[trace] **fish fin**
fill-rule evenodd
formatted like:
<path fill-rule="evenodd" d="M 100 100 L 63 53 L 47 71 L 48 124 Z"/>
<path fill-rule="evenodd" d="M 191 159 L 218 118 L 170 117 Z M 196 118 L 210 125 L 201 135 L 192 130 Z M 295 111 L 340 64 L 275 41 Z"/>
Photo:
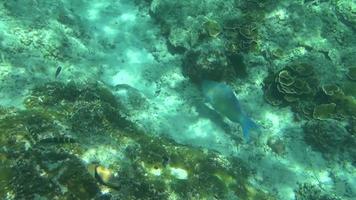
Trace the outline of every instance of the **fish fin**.
<path fill-rule="evenodd" d="M 253 129 L 258 130 L 259 128 L 259 127 L 256 123 L 246 116 L 243 118 L 243 122 L 241 123 L 243 135 L 247 142 L 248 140 L 249 142 L 250 137 L 250 133 L 251 129 Z"/>

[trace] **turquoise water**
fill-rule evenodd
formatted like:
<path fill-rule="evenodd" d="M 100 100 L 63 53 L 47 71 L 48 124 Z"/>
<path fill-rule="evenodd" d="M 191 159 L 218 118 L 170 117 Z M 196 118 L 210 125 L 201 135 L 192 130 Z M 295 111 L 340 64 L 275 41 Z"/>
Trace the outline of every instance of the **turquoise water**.
<path fill-rule="evenodd" d="M 356 195 L 356 99 L 356 2 L 352 0 L 309 1 L 265 0 L 261 1 L 225 0 L 105 0 L 101 1 L 77 0 L 14 0 L 0 2 L 0 199 L 93 199 L 222 200 L 315 200 L 354 199 Z"/>

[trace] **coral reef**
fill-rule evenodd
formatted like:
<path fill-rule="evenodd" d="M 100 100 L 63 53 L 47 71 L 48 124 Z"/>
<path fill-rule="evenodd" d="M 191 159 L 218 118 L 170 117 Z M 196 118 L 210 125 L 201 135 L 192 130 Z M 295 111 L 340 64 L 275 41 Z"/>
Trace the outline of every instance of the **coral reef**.
<path fill-rule="evenodd" d="M 236 158 L 229 158 L 212 151 L 201 150 L 196 148 L 180 145 L 166 138 L 151 136 L 140 131 L 127 118 L 123 124 L 117 117 L 121 108 L 112 94 L 104 87 L 95 83 L 83 85 L 72 82 L 65 84 L 57 82 L 50 82 L 34 88 L 32 92 L 25 101 L 27 109 L 20 111 L 13 109 L 1 109 L 0 128 L 1 132 L 0 143 L 4 148 L 0 152 L 2 187 L 0 194 L 1 198 L 16 199 L 50 198 L 75 199 L 109 198 L 118 199 L 169 199 L 174 196 L 180 199 L 208 199 L 212 198 L 227 199 L 227 195 L 242 199 L 274 199 L 271 195 L 250 185 L 248 179 L 250 172 L 242 160 Z M 98 151 L 91 158 L 88 153 L 102 145 L 111 147 L 117 156 L 110 158 L 110 162 L 103 160 L 106 156 Z M 105 195 L 100 193 L 107 191 Z"/>
<path fill-rule="evenodd" d="M 207 8 L 202 7 L 201 4 L 192 3 L 186 0 L 173 3 L 158 0 L 151 3 L 151 15 L 159 24 L 164 35 L 166 35 L 171 52 L 184 55 L 182 68 L 184 75 L 188 77 L 194 82 L 199 82 L 203 80 L 226 81 L 231 81 L 237 78 L 245 78 L 248 70 L 243 58 L 243 53 L 256 51 L 258 47 L 258 24 L 262 21 L 264 13 L 269 7 L 273 7 L 274 3 L 267 1 L 262 3 L 258 2 L 227 2 L 223 1 L 205 2 Z M 178 11 L 181 12 L 195 13 L 193 15 L 183 19 Z M 238 11 L 242 8 L 252 12 L 245 12 L 246 14 L 231 11 Z M 214 13 L 213 17 L 210 13 Z"/>
<path fill-rule="evenodd" d="M 318 119 L 322 120 L 329 119 L 344 119 L 351 120 L 356 114 L 356 102 L 353 96 L 345 94 L 342 88 L 336 84 L 326 84 L 320 85 L 319 82 L 318 77 L 315 73 L 312 66 L 304 63 L 300 64 L 294 64 L 286 67 L 276 73 L 272 73 L 264 79 L 264 96 L 266 101 L 272 105 L 277 106 L 291 106 L 297 117 L 303 117 L 307 119 Z"/>
<path fill-rule="evenodd" d="M 266 101 L 272 105 L 277 106 L 290 106 L 294 112 L 296 117 L 301 117 L 308 120 L 303 127 L 304 131 L 304 140 L 315 149 L 325 154 L 333 155 L 337 155 L 338 153 L 350 151 L 355 143 L 355 138 L 341 124 L 342 121 L 351 124 L 356 113 L 355 106 L 355 101 L 353 96 L 345 94 L 342 88 L 336 84 L 326 84 L 320 85 L 317 75 L 314 71 L 312 66 L 308 64 L 302 63 L 289 65 L 276 73 L 271 73 L 264 81 L 264 96 Z"/>

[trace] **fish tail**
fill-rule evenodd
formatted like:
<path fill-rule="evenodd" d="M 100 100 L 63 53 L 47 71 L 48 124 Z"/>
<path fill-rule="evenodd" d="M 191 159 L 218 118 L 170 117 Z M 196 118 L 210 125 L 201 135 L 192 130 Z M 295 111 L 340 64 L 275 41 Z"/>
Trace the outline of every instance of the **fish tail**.
<path fill-rule="evenodd" d="M 259 127 L 256 123 L 246 116 L 242 118 L 244 119 L 243 120 L 241 124 L 242 128 L 243 135 L 246 140 L 249 141 L 250 137 L 250 131 L 254 129 L 257 130 L 259 129 Z"/>

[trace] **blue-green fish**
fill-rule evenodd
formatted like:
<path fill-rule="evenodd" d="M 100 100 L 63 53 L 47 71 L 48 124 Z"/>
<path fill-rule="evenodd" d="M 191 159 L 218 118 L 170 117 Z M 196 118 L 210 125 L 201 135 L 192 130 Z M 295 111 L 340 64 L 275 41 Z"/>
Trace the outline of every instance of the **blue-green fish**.
<path fill-rule="evenodd" d="M 226 84 L 213 81 L 203 81 L 202 85 L 202 89 L 205 97 L 210 105 L 221 115 L 226 117 L 233 122 L 239 123 L 241 125 L 244 137 L 247 140 L 249 140 L 249 133 L 251 129 L 258 129 L 258 125 L 247 116 L 243 111 L 232 89 Z"/>

